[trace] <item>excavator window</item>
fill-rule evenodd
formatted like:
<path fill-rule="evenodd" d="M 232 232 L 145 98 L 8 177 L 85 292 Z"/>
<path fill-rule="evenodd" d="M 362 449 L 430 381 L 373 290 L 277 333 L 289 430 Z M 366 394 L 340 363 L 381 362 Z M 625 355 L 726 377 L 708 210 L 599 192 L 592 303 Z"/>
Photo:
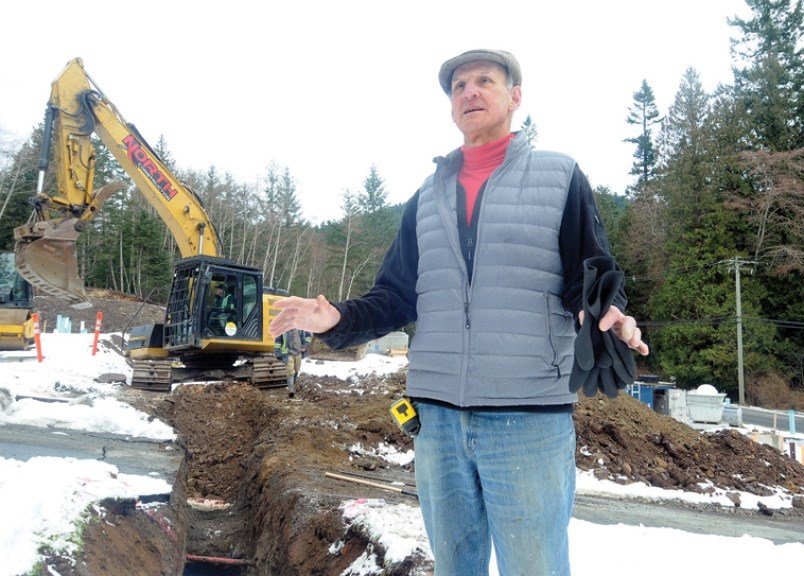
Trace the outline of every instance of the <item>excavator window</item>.
<path fill-rule="evenodd" d="M 212 288 L 209 295 L 207 326 L 215 336 L 235 336 L 240 327 L 238 320 L 238 288 L 237 275 L 220 275 L 213 277 L 211 284 Z"/>
<path fill-rule="evenodd" d="M 32 306 L 32 289 L 29 283 L 21 276 L 17 272 L 15 266 L 15 258 L 13 252 L 0 253 L 0 307 L 21 307 L 23 308 Z"/>
<path fill-rule="evenodd" d="M 243 278 L 243 317 L 244 321 L 250 316 L 258 304 L 258 299 L 262 297 L 258 292 L 257 280 L 254 276 L 244 275 Z"/>

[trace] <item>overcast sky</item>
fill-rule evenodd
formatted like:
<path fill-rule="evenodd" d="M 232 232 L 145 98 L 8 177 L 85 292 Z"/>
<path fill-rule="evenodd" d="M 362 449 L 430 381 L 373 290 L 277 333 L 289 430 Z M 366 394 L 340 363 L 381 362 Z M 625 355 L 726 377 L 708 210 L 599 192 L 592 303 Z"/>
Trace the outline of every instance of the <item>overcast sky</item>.
<path fill-rule="evenodd" d="M 510 2 L 462 0 L 255 2 L 245 0 L 136 2 L 31 0 L 4 5 L 0 52 L 0 133 L 24 138 L 42 120 L 51 84 L 71 58 L 81 57 L 91 78 L 152 145 L 163 135 L 179 167 L 204 171 L 211 165 L 250 185 L 259 181 L 272 161 L 291 170 L 306 217 L 314 221 L 339 217 L 343 190 L 359 191 L 373 163 L 385 181 L 390 203 L 406 201 L 432 169 L 432 160 L 463 143 L 450 118 L 449 101 L 438 86 L 437 71 L 444 60 L 466 50 L 481 47 L 508 49 L 518 57 L 523 69 L 523 104 L 514 119 L 515 128 L 530 114 L 538 128 L 538 147 L 572 154 L 594 185 L 606 185 L 618 193 L 634 180 L 629 174 L 634 146 L 622 142 L 637 132 L 624 121 L 644 78 L 653 89 L 661 114 L 667 113 L 686 67 L 696 68 L 706 91 L 732 81 L 729 38 L 738 34 L 726 18 L 751 15 L 744 0 L 582 0 Z"/>

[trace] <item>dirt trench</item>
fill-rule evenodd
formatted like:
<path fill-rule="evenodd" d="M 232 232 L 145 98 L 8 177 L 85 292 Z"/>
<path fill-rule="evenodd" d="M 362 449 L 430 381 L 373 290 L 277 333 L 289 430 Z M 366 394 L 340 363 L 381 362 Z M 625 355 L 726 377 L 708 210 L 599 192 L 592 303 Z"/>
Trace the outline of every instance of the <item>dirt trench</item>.
<path fill-rule="evenodd" d="M 358 498 L 382 498 L 389 503 L 418 504 L 412 497 L 324 477 L 325 472 L 360 474 L 376 482 L 413 481 L 412 470 L 363 453 L 358 444 L 369 450 L 382 442 L 403 452 L 411 448 L 410 440 L 402 435 L 388 415 L 388 407 L 401 393 L 405 381 L 398 376 L 361 384 L 359 391 L 338 380 L 301 378 L 295 399 L 288 398 L 285 389 L 261 390 L 242 383 L 179 386 L 170 394 L 126 390 L 127 401 L 174 426 L 186 456 L 168 505 L 153 509 L 140 505 L 106 502 L 106 515 L 89 522 L 85 530 L 83 555 L 72 570 L 62 566 L 63 574 L 94 576 L 101 574 L 153 575 L 210 574 L 300 576 L 340 574 L 368 551 L 383 561 L 383 550 L 358 530 L 351 530 L 342 519 L 341 503 Z M 386 574 L 397 576 L 433 573 L 428 560 L 422 555 L 386 567 Z"/>

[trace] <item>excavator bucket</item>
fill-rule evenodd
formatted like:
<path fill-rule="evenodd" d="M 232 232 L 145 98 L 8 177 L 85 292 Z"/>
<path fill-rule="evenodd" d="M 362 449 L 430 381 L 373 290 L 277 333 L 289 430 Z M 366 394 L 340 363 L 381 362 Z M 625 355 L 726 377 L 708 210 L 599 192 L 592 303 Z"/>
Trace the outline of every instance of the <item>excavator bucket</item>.
<path fill-rule="evenodd" d="M 14 232 L 17 239 L 15 250 L 17 269 L 21 276 L 42 293 L 54 296 L 65 297 L 76 302 L 86 302 L 87 298 L 83 281 L 78 272 L 76 242 L 80 232 L 79 220 L 74 218 L 66 220 L 55 226 L 47 221 L 41 221 L 29 226 L 20 227 L 26 230 L 21 234 L 19 228 Z"/>

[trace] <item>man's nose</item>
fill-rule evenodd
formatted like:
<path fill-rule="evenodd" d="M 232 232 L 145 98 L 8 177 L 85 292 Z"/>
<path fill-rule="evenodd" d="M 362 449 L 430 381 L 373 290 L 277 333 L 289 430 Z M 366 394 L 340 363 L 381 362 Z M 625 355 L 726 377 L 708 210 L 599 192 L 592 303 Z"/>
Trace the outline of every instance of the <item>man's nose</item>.
<path fill-rule="evenodd" d="M 478 86 L 472 82 L 466 84 L 464 88 L 463 95 L 464 99 L 470 100 L 478 96 L 479 92 Z"/>

